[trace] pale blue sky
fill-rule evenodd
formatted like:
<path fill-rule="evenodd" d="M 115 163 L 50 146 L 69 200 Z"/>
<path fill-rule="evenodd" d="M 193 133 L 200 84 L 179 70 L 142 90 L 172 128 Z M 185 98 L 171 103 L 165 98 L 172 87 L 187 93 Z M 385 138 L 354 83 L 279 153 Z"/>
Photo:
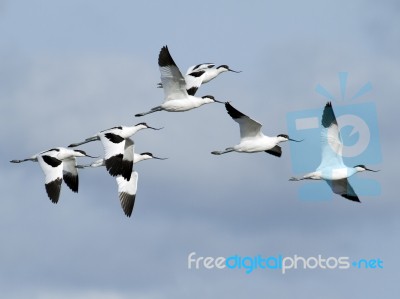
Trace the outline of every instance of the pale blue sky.
<path fill-rule="evenodd" d="M 395 1 L 300 1 L 261 1 L 233 3 L 229 1 L 205 1 L 193 3 L 186 1 L 39 1 L 0 1 L 0 119 L 2 130 L 0 173 L 0 287 L 2 296 L 9 298 L 225 298 L 296 298 L 395 297 L 400 291 L 395 279 L 399 274 L 399 204 L 394 179 L 399 147 L 398 134 L 392 127 L 397 119 L 400 69 L 400 5 Z M 362 197 L 362 204 L 356 205 L 336 195 L 331 202 L 307 202 L 299 200 L 298 185 L 287 181 L 292 175 L 289 144 L 283 144 L 283 156 L 279 159 L 265 154 L 243 155 L 234 153 L 219 157 L 211 155 L 211 151 L 233 145 L 239 140 L 238 127 L 226 113 L 222 105 L 214 104 L 181 114 L 159 112 L 139 120 L 133 115 L 162 103 L 162 92 L 155 87 L 159 79 L 157 56 L 162 45 L 168 45 L 174 59 L 183 72 L 190 65 L 205 62 L 228 65 L 243 72 L 239 74 L 227 73 L 200 88 L 198 95 L 212 94 L 221 101 L 230 101 L 239 109 L 263 123 L 265 133 L 273 135 L 287 132 L 286 116 L 288 112 L 306 109 L 322 109 L 326 100 L 314 91 L 318 83 L 339 95 L 338 72 L 349 72 L 348 89 L 350 93 L 369 81 L 374 89 L 361 100 L 376 103 L 383 162 L 373 166 L 382 172 L 358 174 L 378 181 L 382 188 L 382 196 Z M 55 146 L 64 146 L 90 136 L 96 132 L 117 125 L 131 125 L 143 120 L 156 127 L 166 127 L 161 131 L 141 131 L 135 137 L 137 152 L 150 151 L 169 160 L 141 162 L 136 168 L 139 173 L 139 189 L 132 219 L 126 218 L 120 208 L 114 179 L 101 169 L 91 169 L 80 172 L 80 192 L 74 195 L 64 184 L 59 204 L 53 205 L 47 197 L 39 164 L 10 165 L 9 160 L 23 158 Z M 270 271 L 256 271 L 247 276 L 243 271 L 224 270 L 196 271 L 187 269 L 187 256 L 192 250 L 203 256 L 261 255 L 346 256 L 354 258 L 380 258 L 384 260 L 384 270 L 298 270 L 284 275 Z M 93 155 L 102 155 L 101 144 L 92 144 L 81 148 Z"/>

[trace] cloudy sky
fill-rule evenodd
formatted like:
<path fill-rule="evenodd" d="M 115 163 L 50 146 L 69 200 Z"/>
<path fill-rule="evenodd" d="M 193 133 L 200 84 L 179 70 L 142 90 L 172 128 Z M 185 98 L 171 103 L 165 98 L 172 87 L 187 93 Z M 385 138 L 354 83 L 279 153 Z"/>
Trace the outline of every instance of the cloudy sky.
<path fill-rule="evenodd" d="M 121 299 L 130 298 L 286 298 L 393 297 L 400 292 L 396 278 L 400 275 L 399 204 L 394 179 L 399 147 L 398 133 L 391 127 L 397 119 L 400 69 L 400 6 L 397 1 L 273 1 L 240 2 L 207 0 L 193 4 L 186 1 L 44 1 L 0 1 L 0 120 L 1 126 L 0 199 L 0 290 L 5 298 L 79 298 Z M 362 196 L 360 205 L 335 195 L 329 200 L 302 200 L 299 195 L 301 186 L 314 183 L 288 182 L 294 171 L 291 157 L 295 151 L 309 152 L 314 144 L 309 142 L 294 145 L 283 144 L 283 156 L 279 159 L 263 153 L 249 155 L 233 153 L 215 157 L 209 152 L 236 144 L 239 140 L 238 128 L 220 104 L 211 104 L 186 113 L 157 112 L 139 120 L 133 115 L 161 104 L 163 92 L 155 87 L 159 79 L 157 56 L 162 45 L 168 45 L 173 58 L 183 71 L 191 65 L 203 62 L 226 64 L 242 73 L 226 73 L 201 88 L 198 95 L 210 94 L 222 101 L 231 101 L 234 106 L 263 123 L 265 134 L 288 133 L 288 112 L 322 108 L 327 100 L 316 91 L 316 85 L 324 86 L 336 99 L 340 98 L 339 72 L 348 72 L 347 91 L 350 96 L 369 81 L 373 89 L 350 104 L 374 102 L 379 129 L 380 162 L 368 166 L 382 172 L 357 174 L 359 178 L 372 179 L 381 187 L 380 195 Z M 47 197 L 39 164 L 9 164 L 10 159 L 21 159 L 50 148 L 76 142 L 115 125 L 133 125 L 143 120 L 153 126 L 165 127 L 162 131 L 143 130 L 135 136 L 136 150 L 170 158 L 164 161 L 150 160 L 137 165 L 139 188 L 132 218 L 125 218 L 119 204 L 115 182 L 102 168 L 80 171 L 80 191 L 76 195 L 63 185 L 59 204 L 53 205 Z M 383 260 L 384 269 L 293 270 L 284 275 L 275 270 L 256 270 L 248 275 L 241 269 L 188 270 L 187 257 L 192 251 L 201 256 L 317 256 Z M 92 155 L 102 155 L 102 146 L 96 143 L 80 147 Z M 353 188 L 361 194 L 364 185 L 355 181 Z M 346 106 L 346 102 L 334 102 L 334 106 Z"/>

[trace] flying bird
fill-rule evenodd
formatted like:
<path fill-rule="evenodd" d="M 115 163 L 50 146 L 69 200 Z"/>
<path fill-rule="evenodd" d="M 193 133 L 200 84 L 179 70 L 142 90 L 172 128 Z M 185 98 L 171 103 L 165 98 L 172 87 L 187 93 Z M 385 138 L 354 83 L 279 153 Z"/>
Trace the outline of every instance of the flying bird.
<path fill-rule="evenodd" d="M 138 180 L 138 173 L 135 171 L 133 171 L 129 179 L 124 178 L 121 174 L 116 177 L 116 181 L 118 186 L 118 193 L 120 201 L 121 206 L 126 216 L 130 217 L 132 213 L 136 197 Z M 150 159 L 156 159 L 163 160 L 167 158 L 160 158 L 153 155 L 152 153 L 146 152 L 139 154 L 134 152 L 134 143 L 129 137 L 126 140 L 125 154 L 124 155 L 132 157 L 134 165 L 139 162 Z M 78 165 L 77 168 L 96 167 L 106 166 L 105 159 L 100 159 L 88 165 Z"/>
<path fill-rule="evenodd" d="M 359 198 L 348 181 L 348 178 L 358 172 L 366 171 L 379 172 L 375 170 L 371 170 L 364 165 L 357 165 L 353 167 L 349 167 L 345 165 L 342 158 L 343 145 L 338 124 L 330 101 L 325 106 L 323 111 L 321 125 L 322 123 L 321 138 L 321 147 L 322 155 L 321 162 L 316 171 L 307 174 L 300 178 L 292 177 L 289 181 L 312 180 L 325 180 L 331 188 L 333 192 L 340 195 L 345 198 L 356 202 L 360 202 Z"/>
<path fill-rule="evenodd" d="M 282 142 L 290 140 L 291 141 L 300 142 L 303 140 L 296 140 L 289 138 L 289 136 L 285 134 L 280 134 L 275 137 L 271 137 L 264 135 L 261 131 L 262 125 L 248 116 L 239 111 L 226 101 L 225 105 L 227 112 L 232 118 L 235 121 L 239 124 L 240 130 L 240 143 L 232 147 L 228 147 L 223 151 L 213 151 L 212 154 L 219 155 L 235 151 L 235 152 L 244 153 L 265 152 L 280 158 L 282 154 L 282 149 L 278 144 Z"/>
<path fill-rule="evenodd" d="M 96 135 L 88 138 L 81 142 L 71 144 L 67 147 L 75 147 L 89 142 L 101 140 L 105 153 L 104 163 L 109 174 L 113 176 L 122 175 L 124 178 L 129 180 L 132 172 L 133 159 L 130 154 L 124 154 L 127 146 L 126 140 L 140 130 L 148 128 L 155 130 L 159 130 L 162 128 L 156 128 L 148 126 L 146 123 L 140 123 L 134 126 L 120 126 L 98 132 Z"/>
<path fill-rule="evenodd" d="M 63 180 L 72 191 L 76 193 L 78 192 L 79 183 L 79 179 L 76 164 L 76 157 L 88 157 L 95 158 L 88 155 L 82 150 L 74 150 L 62 147 L 58 147 L 33 155 L 32 157 L 21 160 L 11 160 L 10 163 L 20 163 L 30 161 L 38 162 L 45 175 L 45 187 L 48 196 L 53 203 L 57 203 L 59 199 L 61 189 L 61 185 Z"/>
<path fill-rule="evenodd" d="M 201 106 L 205 104 L 217 102 L 221 103 L 223 102 L 217 101 L 213 96 L 209 95 L 201 97 L 196 97 L 189 94 L 186 89 L 186 82 L 179 69 L 172 58 L 170 54 L 167 46 L 163 46 L 159 54 L 158 62 L 161 75 L 161 79 L 164 93 L 164 103 L 151 109 L 150 111 L 137 114 L 134 116 L 138 117 L 159 111 L 178 112 L 187 111 Z"/>
<path fill-rule="evenodd" d="M 215 68 L 214 69 L 215 64 L 211 63 L 202 63 L 189 67 L 184 78 L 185 79 L 186 87 L 188 94 L 194 96 L 198 89 L 201 85 L 207 83 L 218 76 L 221 73 L 230 71 L 231 72 L 239 73 L 242 71 L 236 71 L 231 69 L 226 65 L 221 65 Z M 161 88 L 163 87 L 162 83 L 158 83 L 158 87 Z"/>

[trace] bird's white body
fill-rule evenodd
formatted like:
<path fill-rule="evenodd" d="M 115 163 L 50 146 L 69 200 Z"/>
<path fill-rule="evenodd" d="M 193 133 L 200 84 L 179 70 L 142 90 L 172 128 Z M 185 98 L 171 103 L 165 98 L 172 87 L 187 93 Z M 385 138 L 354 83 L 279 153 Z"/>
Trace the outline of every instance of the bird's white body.
<path fill-rule="evenodd" d="M 224 67 L 220 67 L 218 68 L 207 68 L 202 76 L 202 82 L 200 83 L 204 84 L 207 83 L 215 78 L 222 73 L 229 71 L 230 70 Z"/>
<path fill-rule="evenodd" d="M 289 140 L 295 141 L 297 140 L 290 139 L 287 135 L 283 134 L 274 137 L 270 137 L 265 135 L 261 132 L 262 125 L 258 122 L 239 111 L 228 102 L 224 104 L 228 113 L 232 118 L 235 121 L 239 124 L 240 130 L 240 143 L 232 147 L 228 147 L 225 151 L 213 151 L 212 154 L 219 155 L 230 152 L 235 151 L 241 153 L 245 153 L 266 152 L 275 156 L 280 157 L 282 153 L 281 147 L 277 144 Z"/>
<path fill-rule="evenodd" d="M 143 123 L 140 123 L 134 126 L 120 126 L 116 127 L 106 130 L 102 131 L 96 134 L 100 137 L 106 133 L 110 132 L 118 135 L 125 139 L 129 138 L 139 131 L 143 129 L 144 129 L 148 128 L 147 124 Z"/>
<path fill-rule="evenodd" d="M 207 98 L 201 98 L 193 96 L 187 95 L 185 98 L 166 100 L 160 107 L 164 110 L 170 112 L 182 112 L 191 110 L 199 107 L 205 104 L 212 103 L 215 101 L 211 98 L 205 97 Z"/>
<path fill-rule="evenodd" d="M 329 101 L 325 106 L 322 117 L 321 144 L 321 162 L 316 171 L 307 174 L 299 178 L 292 177 L 290 181 L 309 180 L 325 180 L 331 188 L 333 192 L 353 201 L 359 202 L 359 198 L 348 181 L 348 178 L 358 172 L 366 171 L 374 171 L 367 168 L 363 165 L 358 165 L 354 167 L 349 167 L 344 164 L 342 157 L 343 145 L 338 124 L 331 104 Z"/>
<path fill-rule="evenodd" d="M 75 157 L 84 157 L 85 155 L 80 151 L 73 150 L 68 148 L 60 147 L 56 147 L 49 150 L 43 151 L 39 153 L 34 155 L 27 159 L 25 160 L 36 161 L 40 157 L 44 155 L 48 155 L 51 156 L 60 160 L 75 160 Z"/>
<path fill-rule="evenodd" d="M 214 67 L 216 65 L 213 63 L 204 63 L 195 65 L 189 67 L 186 72 L 186 76 L 191 74 L 192 73 L 196 71 L 201 71 L 209 69 Z"/>
<path fill-rule="evenodd" d="M 217 102 L 213 96 L 197 97 L 189 94 L 186 88 L 186 81 L 179 69 L 173 60 L 166 46 L 161 49 L 158 60 L 164 96 L 164 102 L 159 106 L 152 108 L 150 111 L 137 114 L 134 116 L 142 116 L 159 111 L 178 112 L 182 112 L 194 109 L 209 103 Z"/>
<path fill-rule="evenodd" d="M 88 165 L 77 165 L 77 168 L 85 168 L 90 167 L 94 168 L 98 167 L 102 167 L 106 165 L 105 163 L 105 159 L 103 158 L 95 161 Z M 133 153 L 133 164 L 139 163 L 139 162 L 150 159 L 154 158 L 154 157 L 149 155 L 143 154 Z"/>
<path fill-rule="evenodd" d="M 263 152 L 267 150 L 269 150 L 275 147 L 279 143 L 283 141 L 287 141 L 283 138 L 279 137 L 272 137 L 266 136 L 260 132 L 259 136 L 241 139 L 240 143 L 237 145 L 233 146 L 234 151 L 241 153 L 248 153 Z"/>
<path fill-rule="evenodd" d="M 312 172 L 303 176 L 304 179 L 321 180 L 339 180 L 347 178 L 353 175 L 359 171 L 355 169 L 356 168 L 343 166 L 343 167 L 337 166 L 339 167 L 332 168 L 334 167 L 328 167 L 320 169 L 318 169 L 314 172 Z"/>

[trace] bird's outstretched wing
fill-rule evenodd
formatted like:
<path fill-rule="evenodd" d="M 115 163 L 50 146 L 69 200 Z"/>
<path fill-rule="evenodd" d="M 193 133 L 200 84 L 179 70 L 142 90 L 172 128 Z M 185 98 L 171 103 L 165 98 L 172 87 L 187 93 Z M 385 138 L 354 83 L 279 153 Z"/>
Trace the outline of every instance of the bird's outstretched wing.
<path fill-rule="evenodd" d="M 101 132 L 99 135 L 105 152 L 105 156 L 104 156 L 106 168 L 110 175 L 115 176 L 123 174 L 123 160 L 125 144 L 125 139 L 119 135 L 115 130 L 111 129 L 112 130 Z"/>
<path fill-rule="evenodd" d="M 121 176 L 117 176 L 116 180 L 118 185 L 118 192 L 121 205 L 122 208 L 126 216 L 130 217 L 132 213 L 135 201 L 137 189 L 138 177 L 138 173 L 136 172 L 132 172 L 130 179 L 131 180 L 126 180 Z"/>
<path fill-rule="evenodd" d="M 75 157 L 71 157 L 63 160 L 63 177 L 64 181 L 69 188 L 74 192 L 78 192 L 79 182 L 78 172 L 76 166 L 76 159 Z"/>
<path fill-rule="evenodd" d="M 205 73 L 205 70 L 198 70 L 200 71 L 195 71 L 185 76 L 186 88 L 188 94 L 194 96 L 198 89 L 201 85 L 203 81 L 203 77 Z"/>
<path fill-rule="evenodd" d="M 344 166 L 342 156 L 343 145 L 338 125 L 332 106 L 331 102 L 328 102 L 325 106 L 322 116 L 322 120 L 321 122 L 322 126 L 321 135 L 321 152 L 322 156 L 321 161 L 319 168 L 332 167 L 340 167 Z"/>
<path fill-rule="evenodd" d="M 186 90 L 186 82 L 179 69 L 172 58 L 166 45 L 160 51 L 158 61 L 160 71 L 161 75 L 161 80 L 163 88 L 164 94 L 164 100 L 167 101 L 177 99 L 181 99 L 185 98 L 189 95 Z"/>
<path fill-rule="evenodd" d="M 128 139 L 125 139 L 124 151 L 122 163 L 122 169 L 121 174 L 124 178 L 129 180 L 130 177 L 133 169 L 134 160 L 133 162 L 134 156 L 134 143 L 132 139 L 130 138 L 126 138 Z"/>
<path fill-rule="evenodd" d="M 277 157 L 281 157 L 282 153 L 282 150 L 280 146 L 279 145 L 275 145 L 272 149 L 268 150 L 265 151 L 265 152 L 275 156 Z"/>
<path fill-rule="evenodd" d="M 239 124 L 240 128 L 240 136 L 242 140 L 248 138 L 253 138 L 259 136 L 261 132 L 261 129 L 262 125 L 258 122 L 252 119 L 235 108 L 228 102 L 226 102 L 225 105 L 226 109 L 228 113 L 232 118 L 235 121 Z"/>
<path fill-rule="evenodd" d="M 204 63 L 189 67 L 187 71 L 185 76 L 186 88 L 188 94 L 194 96 L 200 86 L 202 85 L 204 77 L 206 70 L 215 66 L 215 64 L 209 63 Z"/>
<path fill-rule="evenodd" d="M 53 203 L 57 203 L 59 199 L 62 181 L 63 179 L 63 162 L 60 160 L 52 156 L 50 152 L 48 153 L 40 154 L 37 158 L 40 166 L 43 171 L 45 175 L 45 186 L 48 196 Z"/>
<path fill-rule="evenodd" d="M 360 202 L 360 201 L 357 195 L 350 184 L 347 178 L 339 180 L 328 180 L 326 181 L 331 188 L 334 193 L 338 194 L 347 199 L 352 200 L 350 201 Z"/>

